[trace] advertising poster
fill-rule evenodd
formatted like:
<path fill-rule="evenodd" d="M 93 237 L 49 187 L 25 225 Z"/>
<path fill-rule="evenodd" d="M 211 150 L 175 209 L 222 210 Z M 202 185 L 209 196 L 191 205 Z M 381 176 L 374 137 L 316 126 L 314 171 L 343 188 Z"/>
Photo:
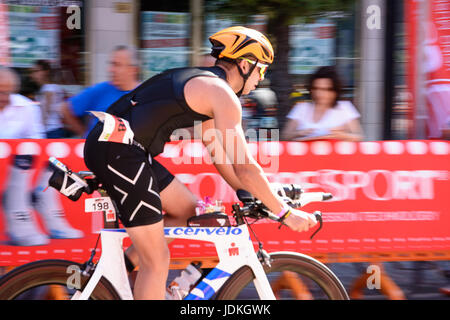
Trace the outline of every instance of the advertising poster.
<path fill-rule="evenodd" d="M 442 135 L 442 130 L 450 130 L 450 3 L 436 0 L 430 1 L 430 21 L 427 25 L 428 27 L 425 48 L 426 63 L 425 64 L 428 77 L 427 82 L 426 96 L 429 116 L 428 119 L 428 126 L 429 138 L 440 138 Z"/>
<path fill-rule="evenodd" d="M 157 12 L 147 11 L 141 13 L 141 18 L 142 22 L 141 29 L 141 45 L 142 65 L 143 78 L 146 79 L 167 69 L 181 67 L 185 67 L 189 65 L 190 51 L 189 47 L 190 27 L 190 13 L 162 12 Z"/>
<path fill-rule="evenodd" d="M 4 65 L 9 66 L 10 62 L 9 51 L 9 33 L 8 10 L 8 6 L 1 1 L 0 2 L 0 43 L 2 44 L 0 47 L 0 65 Z"/>
<path fill-rule="evenodd" d="M 9 5 L 10 56 L 13 67 L 30 67 L 35 60 L 40 59 L 46 59 L 59 63 L 60 58 L 59 39 L 59 11 L 59 7 L 51 6 L 37 6 Z"/>
<path fill-rule="evenodd" d="M 314 70 L 321 66 L 333 65 L 335 42 L 335 24 L 327 20 L 323 20 L 316 23 L 306 24 L 292 24 L 290 27 L 290 44 L 291 48 L 289 58 L 289 69 L 291 74 L 310 74 L 314 72 Z"/>
<path fill-rule="evenodd" d="M 407 0 L 405 3 L 405 26 L 407 37 L 406 36 L 407 64 L 407 77 L 406 81 L 407 85 L 409 99 L 408 100 L 408 118 L 412 124 L 409 128 L 409 138 L 413 138 L 415 128 L 414 122 L 417 96 L 416 95 L 416 84 L 415 80 L 417 75 L 416 64 L 416 52 L 417 34 L 416 30 L 417 22 L 417 3 L 413 0 Z"/>
<path fill-rule="evenodd" d="M 405 12 L 407 30 L 408 76 L 407 78 L 408 90 L 410 94 L 410 119 L 414 121 L 417 100 L 419 100 L 417 96 L 416 77 L 418 76 L 417 63 L 417 48 L 418 36 L 417 31 L 418 27 L 423 29 L 425 40 L 420 44 L 423 49 L 424 60 L 422 65 L 424 70 L 426 81 L 426 88 L 423 92 L 427 104 L 426 123 L 427 137 L 435 139 L 443 136 L 443 130 L 450 130 L 450 6 L 448 1 L 443 1 L 435 0 L 425 2 L 428 6 L 428 18 L 424 21 L 419 21 L 419 2 L 413 0 L 405 1 Z M 411 131 L 410 137 L 414 136 Z"/>
<path fill-rule="evenodd" d="M 210 53 L 211 44 L 208 38 L 215 33 L 223 29 L 228 27 L 242 25 L 259 31 L 264 33 L 266 32 L 267 18 L 265 15 L 251 15 L 246 23 L 232 20 L 231 15 L 223 14 L 207 14 L 204 21 L 205 29 L 205 35 L 203 45 L 205 49 L 205 53 Z"/>

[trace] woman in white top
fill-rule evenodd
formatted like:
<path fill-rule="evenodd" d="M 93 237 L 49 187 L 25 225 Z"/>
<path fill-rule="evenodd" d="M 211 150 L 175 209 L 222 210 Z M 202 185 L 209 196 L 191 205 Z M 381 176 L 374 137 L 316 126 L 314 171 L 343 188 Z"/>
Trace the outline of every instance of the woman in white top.
<path fill-rule="evenodd" d="M 301 102 L 296 104 L 287 116 L 288 121 L 282 132 L 282 139 L 287 140 L 312 140 L 333 139 L 351 141 L 361 141 L 363 138 L 362 129 L 359 122 L 360 114 L 350 101 L 339 101 L 340 87 L 340 82 L 334 67 L 321 67 L 310 77 L 308 88 L 311 94 L 312 102 Z"/>
<path fill-rule="evenodd" d="M 42 112 L 43 122 L 45 126 L 46 134 L 46 138 L 65 138 L 69 137 L 69 132 L 64 127 L 61 115 L 61 105 L 65 98 L 65 93 L 61 86 L 52 82 L 52 69 L 49 62 L 42 60 L 37 60 L 32 68 L 31 75 L 32 79 L 40 86 L 40 90 L 36 95 L 36 99 L 40 104 Z"/>

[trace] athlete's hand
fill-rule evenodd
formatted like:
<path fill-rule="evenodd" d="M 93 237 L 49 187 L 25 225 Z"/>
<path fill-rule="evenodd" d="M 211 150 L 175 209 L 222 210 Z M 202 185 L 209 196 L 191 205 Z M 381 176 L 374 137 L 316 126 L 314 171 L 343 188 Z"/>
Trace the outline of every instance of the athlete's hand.
<path fill-rule="evenodd" d="M 316 217 L 314 215 L 300 210 L 290 209 L 292 213 L 284 219 L 284 223 L 293 230 L 298 232 L 307 231 L 311 228 L 315 226 L 317 223 Z"/>

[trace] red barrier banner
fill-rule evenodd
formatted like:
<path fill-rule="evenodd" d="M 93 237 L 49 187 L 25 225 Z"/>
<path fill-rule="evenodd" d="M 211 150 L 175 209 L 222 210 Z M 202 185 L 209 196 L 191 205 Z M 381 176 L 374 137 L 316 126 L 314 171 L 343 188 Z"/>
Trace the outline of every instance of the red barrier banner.
<path fill-rule="evenodd" d="M 324 227 L 311 241 L 310 236 L 314 230 L 303 233 L 294 232 L 285 227 L 278 229 L 278 223 L 261 220 L 251 226 L 268 251 L 290 250 L 308 254 L 333 253 L 347 253 L 450 250 L 450 219 L 448 190 L 450 190 L 450 144 L 446 141 L 412 141 L 348 142 L 320 141 L 310 142 L 268 142 L 250 143 L 250 149 L 272 182 L 300 184 L 307 191 L 319 191 L 330 192 L 335 196 L 331 201 L 310 204 L 303 209 L 309 212 L 319 210 L 323 212 Z M 102 226 L 102 218 L 99 213 L 84 213 L 84 196 L 76 203 L 59 194 L 52 201 L 51 190 L 42 191 L 48 157 L 54 156 L 75 171 L 86 170 L 82 157 L 84 140 L 0 140 L 0 178 L 3 198 L 0 213 L 0 265 L 19 265 L 33 260 L 55 258 L 72 260 L 81 262 L 87 260 L 98 236 L 98 231 Z M 223 180 L 212 165 L 206 150 L 200 142 L 192 141 L 167 143 L 165 151 L 156 158 L 200 198 L 208 197 L 223 200 L 229 213 L 230 205 L 238 201 L 233 191 Z M 24 215 L 26 221 L 27 211 L 35 221 L 35 228 L 29 232 L 38 231 L 43 244 L 31 246 L 20 246 L 20 237 L 14 235 L 14 221 L 7 215 L 17 203 L 27 205 Z M 175 240 L 170 245 L 172 258 L 216 256 L 213 245 L 206 242 Z M 62 231 L 53 230 L 38 202 L 33 202 L 31 195 L 33 190 L 40 196 L 49 192 L 49 203 L 60 203 L 64 211 Z M 19 174 L 21 165 L 15 154 L 35 154 L 33 170 L 25 170 L 29 175 Z M 19 190 L 19 185 L 23 187 L 22 193 L 10 194 L 11 190 Z M 70 235 L 76 239 L 63 238 Z"/>

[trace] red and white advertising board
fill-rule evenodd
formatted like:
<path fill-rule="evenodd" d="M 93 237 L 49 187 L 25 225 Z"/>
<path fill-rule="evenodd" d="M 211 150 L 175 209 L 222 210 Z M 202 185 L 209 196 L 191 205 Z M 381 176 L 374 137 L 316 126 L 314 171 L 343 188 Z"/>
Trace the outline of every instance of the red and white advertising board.
<path fill-rule="evenodd" d="M 313 239 L 309 238 L 312 232 L 296 233 L 285 227 L 278 229 L 278 224 L 262 220 L 252 226 L 267 251 L 290 250 L 308 254 L 319 253 L 345 253 L 450 250 L 450 199 L 448 193 L 450 189 L 450 143 L 446 141 L 412 141 L 346 142 L 325 141 L 307 142 L 262 142 L 249 144 L 254 156 L 265 170 L 270 181 L 300 184 L 307 191 L 320 191 L 331 192 L 334 196 L 332 201 L 307 205 L 303 210 L 311 212 L 317 210 L 323 211 L 324 227 Z M 58 258 L 79 261 L 87 260 L 97 239 L 97 231 L 101 226 L 101 219 L 98 215 L 84 212 L 84 195 L 77 203 L 61 196 L 67 219 L 73 227 L 83 231 L 85 235 L 83 239 L 50 239 L 50 243 L 44 246 L 24 247 L 13 246 L 8 243 L 4 213 L 0 209 L 0 265 L 18 265 L 38 259 Z M 225 201 L 229 214 L 230 205 L 238 200 L 233 191 L 221 178 L 211 163 L 202 144 L 198 142 L 184 141 L 166 145 L 165 152 L 156 158 L 200 198 L 207 196 Z M 0 179 L 3 191 L 7 181 L 13 154 L 31 150 L 38 158 L 30 189 L 35 185 L 39 173 L 45 166 L 49 156 L 55 156 L 75 171 L 86 170 L 82 157 L 84 140 L 0 140 Z M 215 250 L 211 243 L 177 240 L 170 244 L 172 258 L 215 256 Z M 45 226 L 35 211 L 42 231 L 46 232 Z"/>

